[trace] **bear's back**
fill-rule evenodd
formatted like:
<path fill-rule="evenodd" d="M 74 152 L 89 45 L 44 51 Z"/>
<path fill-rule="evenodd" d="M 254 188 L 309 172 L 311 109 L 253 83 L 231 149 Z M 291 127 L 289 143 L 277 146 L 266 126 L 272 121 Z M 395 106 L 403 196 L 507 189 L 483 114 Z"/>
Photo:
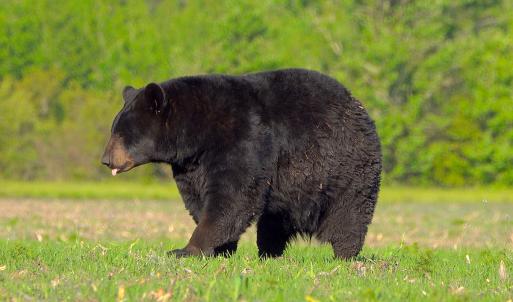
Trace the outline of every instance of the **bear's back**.
<path fill-rule="evenodd" d="M 178 98 L 182 98 L 181 105 L 185 121 L 197 125 L 197 129 L 206 129 L 218 124 L 224 130 L 219 133 L 217 144 L 222 141 L 232 144 L 247 133 L 267 129 L 284 145 L 291 143 L 298 146 L 315 143 L 320 145 L 347 146 L 367 148 L 370 144 L 374 150 L 379 150 L 379 143 L 375 134 L 374 124 L 359 101 L 352 97 L 349 91 L 333 78 L 318 72 L 302 69 L 284 69 L 236 76 L 216 74 L 178 78 L 170 81 Z M 348 136 L 354 142 L 348 142 Z M 355 141 L 361 146 L 354 146 Z M 257 125 L 259 130 L 252 129 Z M 199 116 L 198 120 L 193 116 Z"/>

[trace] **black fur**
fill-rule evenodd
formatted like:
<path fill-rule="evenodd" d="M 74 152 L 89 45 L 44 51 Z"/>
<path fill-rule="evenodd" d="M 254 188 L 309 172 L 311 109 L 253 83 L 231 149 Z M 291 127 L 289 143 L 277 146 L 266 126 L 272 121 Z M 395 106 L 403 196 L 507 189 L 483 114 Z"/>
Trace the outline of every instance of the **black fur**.
<path fill-rule="evenodd" d="M 235 251 L 240 236 L 252 222 L 257 221 L 257 241 L 260 257 L 281 256 L 290 238 L 299 235 L 315 236 L 321 241 L 331 243 L 336 256 L 343 258 L 354 257 L 361 250 L 374 210 L 380 183 L 381 161 L 380 145 L 374 124 L 361 104 L 343 86 L 333 79 L 317 72 L 298 69 L 288 69 L 240 76 L 214 75 L 177 78 L 160 84 L 151 84 L 139 90 L 128 87 L 124 90 L 125 105 L 114 121 L 112 135 L 121 139 L 129 164 L 117 164 L 110 147 L 106 151 L 105 164 L 122 172 L 148 162 L 163 162 L 171 164 L 175 179 L 186 206 L 197 225 L 188 245 L 183 249 L 171 252 L 179 256 L 229 254 Z"/>

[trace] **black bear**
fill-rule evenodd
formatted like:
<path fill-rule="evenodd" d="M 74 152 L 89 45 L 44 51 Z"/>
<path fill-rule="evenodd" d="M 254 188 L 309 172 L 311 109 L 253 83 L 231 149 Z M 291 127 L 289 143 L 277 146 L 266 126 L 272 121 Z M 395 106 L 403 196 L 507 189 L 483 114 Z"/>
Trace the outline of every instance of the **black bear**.
<path fill-rule="evenodd" d="M 373 122 L 362 105 L 337 81 L 318 72 L 299 69 L 288 69 L 237 76 L 221 75 L 207 75 L 176 78 L 159 84 L 151 83 L 140 89 L 126 87 L 123 92 L 124 105 L 113 121 L 111 136 L 101 162 L 109 167 L 114 175 L 149 162 L 159 162 L 171 164 L 174 177 L 186 207 L 197 225 L 187 247 L 169 252 L 177 256 L 202 255 L 228 255 L 236 251 L 239 238 L 252 222 L 257 221 L 257 243 L 260 257 L 281 256 L 287 244 L 295 236 L 313 236 L 332 245 L 336 256 L 346 259 L 357 255 L 361 249 L 374 211 L 380 183 L 381 161 L 380 142 Z"/>

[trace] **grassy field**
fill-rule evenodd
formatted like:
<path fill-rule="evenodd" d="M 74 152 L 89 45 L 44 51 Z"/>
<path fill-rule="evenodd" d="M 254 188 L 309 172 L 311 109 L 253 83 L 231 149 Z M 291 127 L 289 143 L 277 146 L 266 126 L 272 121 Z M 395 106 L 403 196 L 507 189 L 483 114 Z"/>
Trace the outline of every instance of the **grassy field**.
<path fill-rule="evenodd" d="M 428 300 L 474 301 L 480 299 L 490 301 L 506 301 L 512 297 L 513 284 L 505 269 L 513 266 L 513 257 L 505 251 L 490 248 L 449 250 L 422 248 L 414 245 L 410 246 L 379 248 L 366 248 L 358 259 L 347 262 L 333 260 L 331 250 L 325 247 L 292 246 L 282 258 L 261 261 L 256 258 L 256 247 L 245 243 L 236 255 L 229 259 L 220 258 L 202 259 L 176 259 L 165 256 L 165 251 L 177 246 L 178 242 L 167 242 L 137 241 L 120 243 L 63 242 L 11 241 L 1 240 L 0 245 L 0 260 L 5 261 L 0 276 L 0 299 L 41 300 L 112 300 L 239 301 L 320 301 L 374 300 L 395 301 Z"/>
<path fill-rule="evenodd" d="M 118 180 L 109 180 L 101 182 L 25 182 L 5 180 L 0 180 L 0 197 L 47 198 L 76 199 L 131 200 L 135 199 L 144 200 L 162 200 L 179 199 L 179 193 L 174 183 L 156 182 L 143 183 L 137 182 L 126 182 Z M 445 203 L 450 202 L 465 203 L 492 202 L 513 202 L 513 188 L 436 188 L 388 187 L 384 186 L 380 193 L 379 202 L 440 202 Z"/>
<path fill-rule="evenodd" d="M 232 258 L 180 259 L 165 256 L 165 251 L 184 246 L 195 225 L 179 200 L 174 186 L 162 184 L 139 185 L 107 182 L 102 184 L 38 184 L 2 183 L 0 203 L 0 300 L 139 301 L 355 301 L 441 300 L 458 301 L 507 301 L 513 299 L 513 205 L 505 190 L 439 190 L 390 188 L 384 190 L 366 241 L 365 249 L 358 258 L 347 262 L 334 259 L 330 247 L 314 241 L 298 240 L 291 245 L 284 256 L 278 259 L 258 260 L 253 227 L 242 238 L 238 252 Z"/>
<path fill-rule="evenodd" d="M 150 183 L 112 181 L 94 182 L 25 182 L 0 180 L 0 197 L 47 198 L 75 199 L 132 200 L 136 199 L 145 200 L 167 200 L 180 198 L 178 191 L 174 183 L 160 183 L 156 182 Z"/>

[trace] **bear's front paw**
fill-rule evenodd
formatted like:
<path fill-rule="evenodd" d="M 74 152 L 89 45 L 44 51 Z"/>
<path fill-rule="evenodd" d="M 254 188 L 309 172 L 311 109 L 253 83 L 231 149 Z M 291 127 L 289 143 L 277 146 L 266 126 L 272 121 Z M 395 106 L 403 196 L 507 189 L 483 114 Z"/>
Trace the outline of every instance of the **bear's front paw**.
<path fill-rule="evenodd" d="M 182 249 L 177 249 L 169 251 L 167 253 L 168 256 L 174 256 L 177 258 L 190 257 L 195 255 L 189 251 L 188 251 L 184 248 Z"/>
<path fill-rule="evenodd" d="M 167 252 L 168 257 L 169 256 L 173 256 L 173 255 L 178 258 L 196 256 L 200 256 L 198 257 L 205 256 L 212 256 L 214 251 L 211 249 L 206 250 L 202 250 L 194 246 L 189 245 L 182 249 L 177 249 Z"/>

